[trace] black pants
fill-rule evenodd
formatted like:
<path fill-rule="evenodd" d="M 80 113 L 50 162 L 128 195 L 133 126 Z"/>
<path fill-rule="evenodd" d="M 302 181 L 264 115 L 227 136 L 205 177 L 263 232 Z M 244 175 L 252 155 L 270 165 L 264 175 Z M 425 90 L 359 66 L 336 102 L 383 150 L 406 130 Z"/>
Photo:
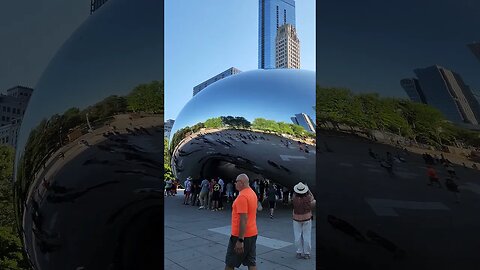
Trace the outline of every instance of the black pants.
<path fill-rule="evenodd" d="M 225 261 L 226 265 L 230 267 L 238 267 L 242 264 L 246 266 L 256 266 L 256 244 L 257 236 L 247 237 L 244 238 L 244 252 L 241 254 L 237 254 L 234 249 L 237 241 L 238 237 L 232 235 L 230 238 Z"/>

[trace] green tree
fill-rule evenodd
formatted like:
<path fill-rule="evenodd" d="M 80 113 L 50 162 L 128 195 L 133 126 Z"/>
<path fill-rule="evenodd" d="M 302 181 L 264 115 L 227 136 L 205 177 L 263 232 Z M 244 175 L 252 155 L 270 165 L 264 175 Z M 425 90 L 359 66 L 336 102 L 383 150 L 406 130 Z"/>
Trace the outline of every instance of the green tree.
<path fill-rule="evenodd" d="M 224 126 L 223 122 L 221 118 L 222 117 L 215 117 L 217 118 L 212 118 L 208 119 L 205 121 L 204 126 L 206 128 L 220 128 Z"/>
<path fill-rule="evenodd" d="M 13 196 L 12 175 L 13 167 L 14 151 L 12 147 L 4 145 L 0 145 L 0 226 L 12 226 L 15 222 L 14 216 L 13 201 L 12 203 Z"/>
<path fill-rule="evenodd" d="M 164 138 L 164 179 L 166 180 L 170 179 L 174 179 L 174 178 L 170 164 L 171 158 L 170 153 L 168 149 L 168 139 L 166 138 Z"/>
<path fill-rule="evenodd" d="M 127 97 L 127 104 L 128 110 L 135 112 L 158 113 L 163 113 L 164 86 L 163 82 L 155 81 L 148 84 L 141 84 L 135 87 L 132 91 Z"/>
<path fill-rule="evenodd" d="M 278 124 L 279 132 L 282 132 L 280 133 L 285 134 L 294 135 L 294 130 L 293 132 L 292 124 L 290 124 L 283 122 L 279 122 Z"/>
<path fill-rule="evenodd" d="M 354 107 L 352 107 L 353 100 L 353 96 L 349 89 L 341 88 L 323 88 L 317 85 L 316 105 L 317 115 L 316 117 L 319 124 L 326 124 L 328 121 L 338 128 L 338 124 L 347 124 L 351 125 L 354 121 L 352 117 Z"/>
<path fill-rule="evenodd" d="M 13 186 L 12 177 L 14 157 L 14 152 L 13 148 L 4 145 L 0 145 L 0 269 L 18 270 L 19 269 L 28 269 L 28 263 L 23 254 L 23 250 L 21 241 L 17 234 L 13 198 Z"/>
<path fill-rule="evenodd" d="M 278 132 L 279 130 L 278 123 L 273 120 L 269 120 L 262 118 L 256 118 L 252 123 L 251 127 L 255 129 L 273 132 Z"/>
<path fill-rule="evenodd" d="M 20 240 L 12 226 L 2 226 L 0 229 L 0 269 L 5 270 L 11 270 L 28 269 L 29 267 L 28 263 L 25 259 L 23 252 L 22 244 Z"/>
<path fill-rule="evenodd" d="M 106 98 L 92 106 L 87 109 L 85 113 L 88 111 L 89 115 L 89 120 L 93 122 L 95 120 L 107 118 L 119 113 L 123 113 L 127 111 L 127 99 L 124 97 L 113 95 Z"/>

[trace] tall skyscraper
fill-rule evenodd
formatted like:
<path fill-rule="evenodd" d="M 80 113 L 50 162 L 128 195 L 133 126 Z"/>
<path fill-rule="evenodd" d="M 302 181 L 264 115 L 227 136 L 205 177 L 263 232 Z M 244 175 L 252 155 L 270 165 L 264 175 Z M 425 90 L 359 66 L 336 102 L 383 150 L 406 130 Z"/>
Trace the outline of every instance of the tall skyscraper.
<path fill-rule="evenodd" d="M 109 0 L 91 0 L 90 10 L 90 14 L 92 14 L 97 10 L 105 3 Z"/>
<path fill-rule="evenodd" d="M 311 118 L 306 114 L 304 113 L 298 113 L 300 114 L 295 114 L 295 116 L 293 117 L 291 117 L 292 122 L 297 125 L 301 126 L 307 131 L 311 133 L 315 133 L 315 125 Z"/>
<path fill-rule="evenodd" d="M 216 82 L 220 80 L 229 76 L 237 74 L 241 72 L 240 70 L 234 67 L 232 67 L 221 73 L 216 75 L 209 79 L 199 84 L 193 88 L 193 96 L 194 96 L 200 92 L 202 90 L 211 84 Z"/>
<path fill-rule="evenodd" d="M 170 136 L 171 131 L 175 121 L 172 119 L 167 119 L 169 120 L 165 121 L 164 126 L 164 137 L 169 138 Z"/>
<path fill-rule="evenodd" d="M 259 60 L 258 65 L 258 69 L 268 69 L 275 68 L 276 61 L 275 56 L 275 50 L 277 29 L 281 26 L 287 23 L 295 27 L 295 0 L 259 0 L 259 32 L 258 55 Z"/>
<path fill-rule="evenodd" d="M 472 43 L 467 45 L 475 56 L 476 56 L 476 57 L 480 62 L 480 42 L 474 42 Z"/>
<path fill-rule="evenodd" d="M 300 44 L 299 40 L 297 36 L 295 27 L 289 24 L 285 24 L 278 28 L 277 32 L 276 41 L 276 68 L 289 68 L 300 69 Z"/>
<path fill-rule="evenodd" d="M 457 123 L 463 123 L 478 124 L 478 121 L 475 115 L 480 113 L 473 113 L 476 108 L 472 108 L 471 104 L 474 104 L 473 95 L 469 87 L 463 82 L 462 78 L 458 74 L 440 66 L 435 65 L 430 67 L 419 69 L 415 69 L 414 71 L 418 78 L 420 86 L 428 104 L 436 108 L 443 113 L 446 118 L 451 121 Z"/>
<path fill-rule="evenodd" d="M 426 104 L 427 102 L 423 93 L 420 86 L 418 79 L 414 78 L 408 78 L 400 80 L 400 83 L 402 87 L 412 101 L 420 103 L 424 103 Z"/>

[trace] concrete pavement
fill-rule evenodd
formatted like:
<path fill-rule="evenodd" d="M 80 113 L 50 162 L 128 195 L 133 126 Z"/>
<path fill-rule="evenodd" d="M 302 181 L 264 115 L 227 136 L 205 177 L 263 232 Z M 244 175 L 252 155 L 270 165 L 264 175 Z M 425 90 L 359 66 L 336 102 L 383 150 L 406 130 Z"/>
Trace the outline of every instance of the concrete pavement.
<path fill-rule="evenodd" d="M 197 206 L 183 205 L 183 190 L 179 190 L 177 196 L 165 197 L 165 227 L 164 236 L 165 268 L 173 270 L 180 269 L 199 269 L 210 270 L 224 269 L 224 263 L 229 237 L 229 228 L 231 216 L 231 210 L 230 206 L 221 211 L 199 210 Z M 277 202 L 278 209 L 276 209 L 274 219 L 269 218 L 268 206 L 266 202 L 263 206 L 268 208 L 257 213 L 257 223 L 259 234 L 257 241 L 257 269 L 264 270 L 315 269 L 315 221 L 312 227 L 312 258 L 308 260 L 295 258 L 296 250 L 294 245 L 293 228 L 291 216 L 291 206 L 283 206 Z M 248 269 L 243 266 L 239 269 Z"/>

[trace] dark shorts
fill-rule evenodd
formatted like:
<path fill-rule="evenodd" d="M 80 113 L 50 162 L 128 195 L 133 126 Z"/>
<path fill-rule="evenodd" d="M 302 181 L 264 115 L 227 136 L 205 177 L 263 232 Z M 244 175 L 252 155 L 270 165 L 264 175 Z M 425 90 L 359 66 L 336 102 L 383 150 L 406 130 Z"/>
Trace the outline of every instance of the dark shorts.
<path fill-rule="evenodd" d="M 276 202 L 277 201 L 269 201 L 269 204 L 270 208 L 275 208 Z"/>
<path fill-rule="evenodd" d="M 238 237 L 232 235 L 230 238 L 225 261 L 226 265 L 230 267 L 238 267 L 242 264 L 246 266 L 256 266 L 256 244 L 257 236 L 247 237 L 244 238 L 244 252 L 241 254 L 237 254 L 234 249 L 237 241 Z"/>
<path fill-rule="evenodd" d="M 212 200 L 215 201 L 219 201 L 220 199 L 220 192 L 213 192 L 212 195 Z"/>

